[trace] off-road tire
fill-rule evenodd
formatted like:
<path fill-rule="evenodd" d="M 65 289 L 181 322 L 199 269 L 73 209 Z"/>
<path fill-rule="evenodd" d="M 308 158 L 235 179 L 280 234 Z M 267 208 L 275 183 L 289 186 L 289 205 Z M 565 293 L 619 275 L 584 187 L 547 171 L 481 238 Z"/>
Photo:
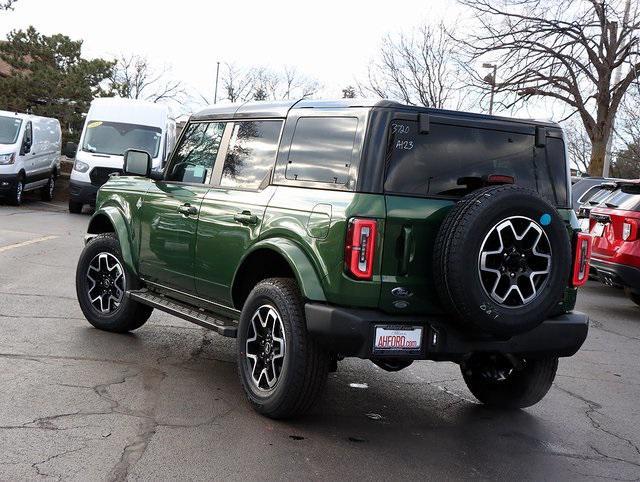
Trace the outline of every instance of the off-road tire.
<path fill-rule="evenodd" d="M 555 377 L 558 365 L 558 358 L 543 358 L 537 359 L 524 360 L 522 368 L 516 371 L 505 380 L 498 381 L 485 378 L 482 374 L 483 368 L 478 365 L 469 364 L 461 366 L 462 375 L 467 386 L 471 392 L 479 401 L 488 406 L 506 409 L 517 409 L 526 408 L 536 404 L 546 395 L 551 387 Z"/>
<path fill-rule="evenodd" d="M 463 198 L 447 214 L 437 235 L 434 247 L 434 277 L 435 285 L 444 308 L 451 313 L 461 326 L 474 333 L 486 333 L 506 337 L 525 332 L 534 328 L 556 310 L 562 298 L 569 279 L 571 259 L 571 246 L 565 223 L 555 208 L 532 191 L 515 185 L 503 185 L 480 189 Z M 501 305 L 491 298 L 482 285 L 478 269 L 478 258 L 486 235 L 502 220 L 519 215 L 525 216 L 536 222 L 544 215 L 549 215 L 549 224 L 539 226 L 547 236 L 552 249 L 551 269 L 546 283 L 533 300 L 521 307 L 510 307 Z"/>
<path fill-rule="evenodd" d="M 256 411 L 271 418 L 278 419 L 292 418 L 306 413 L 320 397 L 325 385 L 330 364 L 329 355 L 307 331 L 302 297 L 295 280 L 287 278 L 271 278 L 259 282 L 250 293 L 243 307 L 238 328 L 237 346 L 239 375 L 248 400 Z M 246 355 L 246 346 L 251 320 L 258 309 L 265 304 L 273 306 L 281 318 L 285 334 L 285 356 L 280 375 L 274 387 L 270 390 L 260 390 L 253 381 L 249 362 Z"/>
<path fill-rule="evenodd" d="M 82 214 L 83 204 L 80 202 L 69 200 L 68 206 L 69 210 L 70 213 L 75 214 Z"/>
<path fill-rule="evenodd" d="M 125 296 L 116 310 L 108 314 L 101 313 L 91 304 L 88 294 L 88 281 L 86 275 L 92 260 L 100 253 L 109 253 L 116 257 L 125 270 L 125 290 L 131 290 L 139 288 L 139 282 L 136 276 L 127 269 L 122 257 L 119 243 L 117 237 L 112 233 L 101 234 L 90 240 L 81 253 L 76 272 L 76 293 L 82 311 L 87 320 L 96 328 L 106 331 L 121 333 L 132 331 L 142 326 L 151 315 L 153 308 L 134 301 Z"/>
<path fill-rule="evenodd" d="M 56 178 L 55 173 L 52 172 L 46 185 L 42 188 L 40 192 L 41 196 L 41 200 L 46 202 L 50 202 L 54 199 L 54 194 Z"/>

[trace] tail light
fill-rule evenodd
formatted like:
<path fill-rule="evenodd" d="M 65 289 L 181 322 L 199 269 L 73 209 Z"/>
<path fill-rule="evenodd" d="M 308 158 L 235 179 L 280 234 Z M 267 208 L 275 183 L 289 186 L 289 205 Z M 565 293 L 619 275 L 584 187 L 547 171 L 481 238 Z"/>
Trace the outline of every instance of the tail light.
<path fill-rule="evenodd" d="M 588 279 L 590 265 L 589 264 L 591 255 L 592 239 L 591 235 L 583 232 L 578 232 L 576 238 L 574 258 L 572 283 L 574 287 L 578 287 L 584 285 Z"/>
<path fill-rule="evenodd" d="M 638 239 L 638 225 L 637 221 L 633 219 L 625 218 L 623 224 L 622 237 L 624 241 L 633 241 Z"/>
<path fill-rule="evenodd" d="M 346 268 L 349 274 L 357 279 L 364 280 L 371 280 L 373 272 L 373 261 L 375 250 L 375 242 L 377 231 L 377 222 L 371 219 L 355 218 L 350 221 L 345 247 L 345 256 Z"/>

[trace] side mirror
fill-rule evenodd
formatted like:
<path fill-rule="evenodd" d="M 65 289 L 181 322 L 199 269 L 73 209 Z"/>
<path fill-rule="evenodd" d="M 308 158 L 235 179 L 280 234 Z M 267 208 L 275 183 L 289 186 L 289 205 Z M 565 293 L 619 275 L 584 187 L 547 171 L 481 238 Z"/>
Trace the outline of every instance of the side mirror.
<path fill-rule="evenodd" d="M 150 154 L 145 151 L 130 149 L 125 152 L 124 157 L 124 171 L 125 175 L 132 175 L 148 177 L 150 176 L 152 165 L 152 160 Z"/>
<path fill-rule="evenodd" d="M 71 159 L 75 157 L 77 153 L 78 147 L 77 143 L 71 142 L 67 142 L 64 147 L 63 152 L 63 153 L 67 158 Z"/>

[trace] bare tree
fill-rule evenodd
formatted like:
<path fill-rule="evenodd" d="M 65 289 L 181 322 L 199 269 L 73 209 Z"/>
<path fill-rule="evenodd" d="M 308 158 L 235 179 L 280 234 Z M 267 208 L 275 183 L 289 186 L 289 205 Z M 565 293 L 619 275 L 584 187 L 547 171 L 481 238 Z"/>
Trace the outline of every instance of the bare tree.
<path fill-rule="evenodd" d="M 0 1 L 0 11 L 3 10 L 11 10 L 13 9 L 13 5 L 19 0 L 2 0 L 4 1 Z"/>
<path fill-rule="evenodd" d="M 616 151 L 616 155 L 612 162 L 611 173 L 616 177 L 621 177 L 636 178 L 640 177 L 640 81 L 636 80 L 632 85 L 623 102 L 620 113 L 620 118 L 616 125 L 616 143 L 619 147 Z"/>
<path fill-rule="evenodd" d="M 407 34 L 389 35 L 383 39 L 378 57 L 369 65 L 367 81 L 359 86 L 363 95 L 372 94 L 384 98 L 395 98 L 411 105 L 419 105 L 440 108 L 450 106 L 459 108 L 461 101 L 460 78 L 461 70 L 456 61 L 456 44 L 442 23 L 435 26 L 425 25 Z"/>
<path fill-rule="evenodd" d="M 123 98 L 141 99 L 156 102 L 171 100 L 180 100 L 185 93 L 180 81 L 165 78 L 170 71 L 167 67 L 160 71 L 154 70 L 145 57 L 134 55 L 129 56 L 123 55 L 117 59 L 111 78 L 111 87 L 114 92 Z"/>
<path fill-rule="evenodd" d="M 351 85 L 349 85 L 343 89 L 342 90 L 343 97 L 344 99 L 355 98 L 357 94 L 355 87 Z"/>
<path fill-rule="evenodd" d="M 591 156 L 591 142 L 582 123 L 571 118 L 562 125 L 565 135 L 565 140 L 570 162 L 582 172 L 588 172 Z"/>
<path fill-rule="evenodd" d="M 578 114 L 586 130 L 592 145 L 589 167 L 590 175 L 601 175 L 608 141 L 612 133 L 614 120 L 627 89 L 640 73 L 639 43 L 640 27 L 637 12 L 624 16 L 624 0 L 458 0 L 475 13 L 481 25 L 480 32 L 469 36 L 463 41 L 473 63 L 488 58 L 499 65 L 501 77 L 498 87 L 502 92 L 510 95 L 511 105 L 537 97 L 559 101 Z M 622 69 L 620 82 L 614 82 L 614 71 Z"/>
<path fill-rule="evenodd" d="M 234 102 L 253 100 L 283 100 L 293 98 L 306 98 L 315 94 L 319 88 L 318 82 L 299 73 L 294 67 L 284 67 L 281 71 L 265 67 L 257 67 L 241 68 L 234 64 L 226 64 L 222 77 L 222 87 L 227 100 Z"/>

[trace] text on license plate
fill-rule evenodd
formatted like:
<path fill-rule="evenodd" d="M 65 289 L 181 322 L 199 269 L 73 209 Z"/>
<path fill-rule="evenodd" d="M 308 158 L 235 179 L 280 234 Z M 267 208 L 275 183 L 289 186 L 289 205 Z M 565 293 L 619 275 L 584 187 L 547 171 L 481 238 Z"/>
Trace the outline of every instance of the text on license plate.
<path fill-rule="evenodd" d="M 391 327 L 377 326 L 375 330 L 374 351 L 415 351 L 420 349 L 422 337 L 422 327 Z"/>

